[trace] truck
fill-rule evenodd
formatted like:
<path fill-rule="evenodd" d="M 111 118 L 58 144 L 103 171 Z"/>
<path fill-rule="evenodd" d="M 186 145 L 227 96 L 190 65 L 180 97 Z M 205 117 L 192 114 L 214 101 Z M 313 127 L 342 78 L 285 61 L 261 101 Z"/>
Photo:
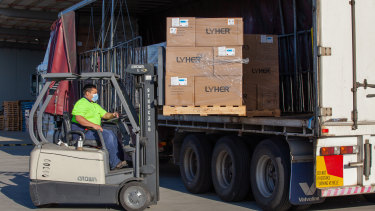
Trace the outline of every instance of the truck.
<path fill-rule="evenodd" d="M 358 0 L 254 1 L 214 1 L 208 0 L 203 2 L 197 1 L 183 1 L 173 4 L 167 1 L 155 1 L 136 12 L 137 29 L 141 37 L 134 36 L 126 41 L 107 48 L 96 49 L 81 53 L 78 57 L 79 72 L 114 72 L 120 76 L 130 97 L 132 96 L 132 80 L 123 70 L 130 64 L 140 64 L 153 63 L 143 56 L 142 47 L 144 43 L 150 44 L 165 41 L 165 30 L 164 26 L 166 17 L 178 16 L 223 17 L 244 17 L 244 33 L 278 34 L 279 45 L 280 87 L 280 117 L 258 117 L 210 115 L 163 115 L 165 77 L 165 55 L 163 47 L 158 47 L 157 60 L 153 62 L 157 69 L 157 76 L 155 80 L 157 100 L 152 104 L 160 110 L 156 116 L 160 158 L 166 155 L 172 156 L 174 164 L 179 165 L 181 177 L 186 189 L 192 193 L 203 193 L 214 190 L 223 201 L 238 201 L 253 198 L 263 210 L 287 210 L 294 207 L 305 208 L 312 204 L 322 202 L 328 197 L 363 194 L 368 201 L 375 201 L 375 111 L 374 90 L 375 86 L 374 65 L 371 49 L 375 49 L 375 29 L 371 26 L 375 18 L 375 2 L 367 0 Z M 100 104 L 109 110 L 123 111 L 116 104 L 116 98 L 110 97 L 114 91 L 99 82 Z M 137 104 L 137 99 L 132 98 L 128 100 Z M 165 10 L 151 10 L 159 6 Z M 105 21 L 104 8 L 104 2 L 102 19 Z M 102 30 L 102 38 L 106 31 Z"/>
<path fill-rule="evenodd" d="M 312 45 L 311 57 L 312 83 L 307 84 L 314 95 L 310 98 L 304 98 L 312 107 L 311 112 L 288 111 L 284 107 L 281 117 L 247 117 L 180 115 L 165 116 L 159 113 L 158 118 L 159 139 L 167 141 L 173 149 L 173 160 L 179 167 L 182 180 L 187 190 L 193 193 L 203 193 L 214 189 L 217 195 L 224 201 L 239 201 L 251 196 L 263 210 L 287 210 L 292 207 L 306 207 L 311 204 L 323 202 L 326 197 L 362 194 L 370 201 L 375 201 L 375 156 L 375 114 L 373 110 L 375 103 L 373 99 L 375 86 L 374 65 L 371 51 L 375 46 L 374 30 L 371 24 L 375 17 L 371 11 L 375 9 L 375 2 L 360 0 L 341 1 L 337 0 L 312 0 L 304 3 L 311 3 L 310 19 L 312 19 L 311 42 L 306 42 L 297 48 L 297 42 L 301 41 L 298 35 L 296 19 L 296 4 L 289 4 L 290 7 L 294 6 L 294 56 L 295 67 L 304 62 L 296 58 L 304 56 L 301 48 Z M 292 94 L 297 95 L 298 89 L 291 89 Z M 301 74 L 298 70 L 291 74 Z M 282 81 L 279 89 L 284 89 Z M 162 50 L 158 58 L 162 59 Z M 282 93 L 281 100 L 285 98 Z M 284 37 L 280 34 L 279 39 Z"/>

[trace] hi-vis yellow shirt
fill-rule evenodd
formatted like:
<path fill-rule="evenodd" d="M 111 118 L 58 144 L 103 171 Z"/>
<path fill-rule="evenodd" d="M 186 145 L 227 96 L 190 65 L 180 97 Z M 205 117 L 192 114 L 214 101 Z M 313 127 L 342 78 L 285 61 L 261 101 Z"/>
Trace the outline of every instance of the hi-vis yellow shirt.
<path fill-rule="evenodd" d="M 96 103 L 92 102 L 85 98 L 82 98 L 76 102 L 72 111 L 72 122 L 80 124 L 76 121 L 76 120 L 75 116 L 78 115 L 83 117 L 90 122 L 95 123 L 93 124 L 101 125 L 101 119 L 107 112 L 101 106 Z"/>

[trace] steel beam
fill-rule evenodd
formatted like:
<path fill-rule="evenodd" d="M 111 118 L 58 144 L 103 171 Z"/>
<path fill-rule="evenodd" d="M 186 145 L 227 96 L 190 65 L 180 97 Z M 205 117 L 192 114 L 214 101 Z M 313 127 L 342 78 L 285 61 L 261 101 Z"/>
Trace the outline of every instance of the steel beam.
<path fill-rule="evenodd" d="M 0 8 L 0 15 L 6 16 L 8 17 L 19 18 L 34 19 L 43 20 L 52 21 L 57 19 L 57 13 L 53 12 L 37 11 L 26 10 L 22 9 L 4 8 Z"/>
<path fill-rule="evenodd" d="M 36 38 L 48 38 L 50 37 L 50 33 L 49 31 L 31 30 L 22 29 L 4 28 L 0 28 L 0 36 L 5 34 L 6 35 L 23 36 L 31 37 Z"/>

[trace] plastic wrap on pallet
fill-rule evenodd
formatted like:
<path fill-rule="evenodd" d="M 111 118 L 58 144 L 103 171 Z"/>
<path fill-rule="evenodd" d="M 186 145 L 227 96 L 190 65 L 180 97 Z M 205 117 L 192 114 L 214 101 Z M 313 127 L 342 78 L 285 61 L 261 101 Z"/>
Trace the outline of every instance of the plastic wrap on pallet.
<path fill-rule="evenodd" d="M 248 58 L 242 59 L 242 46 L 222 46 L 220 47 L 167 47 L 166 54 L 166 105 L 175 106 L 225 106 L 229 105 L 242 106 L 242 67 L 244 63 L 248 63 Z"/>
<path fill-rule="evenodd" d="M 166 46 L 166 42 L 161 42 L 163 43 L 153 44 L 155 45 L 150 45 L 146 47 L 147 51 L 147 63 L 149 64 L 153 64 L 155 68 L 156 67 L 158 66 L 159 53 L 158 51 L 159 47 L 164 47 Z"/>

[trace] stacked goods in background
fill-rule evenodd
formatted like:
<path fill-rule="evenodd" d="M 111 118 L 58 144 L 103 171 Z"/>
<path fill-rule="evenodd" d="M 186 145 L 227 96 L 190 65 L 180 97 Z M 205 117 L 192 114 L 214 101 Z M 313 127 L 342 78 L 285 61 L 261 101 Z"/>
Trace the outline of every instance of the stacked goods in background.
<path fill-rule="evenodd" d="M 185 18 L 167 18 L 167 38 L 166 61 L 166 70 L 165 105 L 163 111 L 163 115 L 180 114 L 197 114 L 201 115 L 218 114 L 226 114 L 244 116 L 247 109 L 243 106 L 242 91 L 242 56 L 243 34 L 243 23 L 242 18 L 200 18 L 189 17 Z"/>
<path fill-rule="evenodd" d="M 243 82 L 244 102 L 246 106 L 247 116 L 280 116 L 279 93 L 279 71 L 278 48 L 278 39 L 277 35 L 256 35 L 254 34 L 250 35 L 244 34 L 244 43 L 243 54 L 244 58 L 249 58 L 249 63 L 243 65 Z"/>
<path fill-rule="evenodd" d="M 3 105 L 4 111 L 4 129 L 10 131 L 17 131 L 21 130 L 21 119 L 19 102 L 17 101 L 4 101 Z"/>

